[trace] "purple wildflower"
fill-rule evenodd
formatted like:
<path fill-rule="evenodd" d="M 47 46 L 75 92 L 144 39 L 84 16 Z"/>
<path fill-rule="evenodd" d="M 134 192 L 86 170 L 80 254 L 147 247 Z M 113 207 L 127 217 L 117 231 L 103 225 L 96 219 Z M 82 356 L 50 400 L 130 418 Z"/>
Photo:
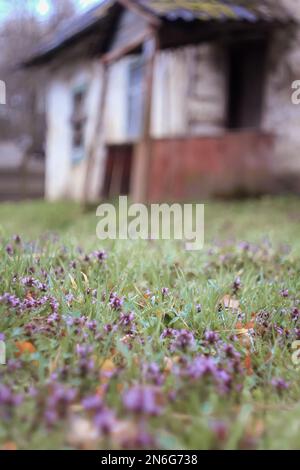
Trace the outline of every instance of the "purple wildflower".
<path fill-rule="evenodd" d="M 192 362 L 189 366 L 187 370 L 187 373 L 191 378 L 196 380 L 208 374 L 215 374 L 217 369 L 214 361 L 212 358 L 205 356 L 197 356 Z"/>
<path fill-rule="evenodd" d="M 150 381 L 154 384 L 158 386 L 162 385 L 164 383 L 165 379 L 164 375 L 161 371 L 159 365 L 153 362 L 152 363 L 144 365 L 143 370 L 144 368 L 144 373 L 146 380 Z"/>
<path fill-rule="evenodd" d="M 207 331 L 205 334 L 205 339 L 209 344 L 213 344 L 217 342 L 219 340 L 219 336 L 216 332 L 212 331 Z"/>
<path fill-rule="evenodd" d="M 175 333 L 176 330 L 175 330 L 171 328 L 168 328 L 164 329 L 162 333 L 160 338 L 163 339 L 167 338 L 171 338 L 174 337 Z"/>
<path fill-rule="evenodd" d="M 233 289 L 233 293 L 235 294 L 240 290 L 241 286 L 241 281 L 240 277 L 238 277 L 234 280 L 232 288 Z"/>
<path fill-rule="evenodd" d="M 163 287 L 161 293 L 162 291 L 162 297 L 164 298 L 169 295 L 169 288 Z"/>
<path fill-rule="evenodd" d="M 97 329 L 97 322 L 95 320 L 91 320 L 87 322 L 86 325 L 89 330 L 95 332 Z"/>
<path fill-rule="evenodd" d="M 16 235 L 13 236 L 13 241 L 16 242 L 14 243 L 18 245 L 21 244 L 21 238 L 20 236 L 16 234 Z"/>
<path fill-rule="evenodd" d="M 283 289 L 280 294 L 283 298 L 285 298 L 289 297 L 289 290 L 287 289 Z"/>
<path fill-rule="evenodd" d="M 94 416 L 94 423 L 97 429 L 101 432 L 106 435 L 111 433 L 116 423 L 115 413 L 111 410 L 108 408 L 104 408 Z"/>
<path fill-rule="evenodd" d="M 103 263 L 107 258 L 108 257 L 106 252 L 103 249 L 102 251 L 98 251 L 94 252 L 94 257 L 96 257 L 96 258 L 99 262 Z"/>
<path fill-rule="evenodd" d="M 92 395 L 83 399 L 82 404 L 83 408 L 87 411 L 96 412 L 98 412 L 102 410 L 104 405 L 102 399 L 97 395 Z"/>
<path fill-rule="evenodd" d="M 281 378 L 273 378 L 271 382 L 272 386 L 279 392 L 281 392 L 286 390 L 290 387 L 289 386 L 285 380 Z"/>
<path fill-rule="evenodd" d="M 147 386 L 137 385 L 126 391 L 123 397 L 123 403 L 127 410 L 135 413 L 155 416 L 161 414 L 163 408 L 158 403 L 159 396 L 158 392 L 155 388 Z"/>
<path fill-rule="evenodd" d="M 122 297 L 118 297 L 116 293 L 112 293 L 110 294 L 109 305 L 115 310 L 120 310 L 124 302 L 124 298 Z"/>
<path fill-rule="evenodd" d="M 183 329 L 181 330 L 175 330 L 175 337 L 173 341 L 172 339 L 171 346 L 171 350 L 175 351 L 177 349 L 185 350 L 190 349 L 194 346 L 195 341 L 193 333 L 187 330 Z"/>
<path fill-rule="evenodd" d="M 8 244 L 5 249 L 7 254 L 10 256 L 11 256 L 15 253 L 14 252 L 13 248 L 11 244 Z"/>
<path fill-rule="evenodd" d="M 292 319 L 292 320 L 297 321 L 299 319 L 300 315 L 300 310 L 298 308 L 294 308 L 292 311 L 291 315 Z"/>
<path fill-rule="evenodd" d="M 52 425 L 60 418 L 64 419 L 67 415 L 69 410 L 69 406 L 73 403 L 76 397 L 77 393 L 75 389 L 63 387 L 61 384 L 53 383 L 50 389 L 49 394 L 47 400 L 45 414 L 45 419 L 48 425 Z"/>

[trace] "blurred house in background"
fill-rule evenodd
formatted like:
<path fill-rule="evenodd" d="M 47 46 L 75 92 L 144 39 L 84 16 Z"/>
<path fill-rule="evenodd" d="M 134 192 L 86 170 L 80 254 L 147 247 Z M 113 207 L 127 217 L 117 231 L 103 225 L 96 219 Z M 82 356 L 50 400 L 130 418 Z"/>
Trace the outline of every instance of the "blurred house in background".
<path fill-rule="evenodd" d="M 291 83 L 300 77 L 299 28 L 295 20 L 299 9 L 292 0 L 271 1 L 249 0 L 213 0 L 209 2 L 181 0 L 106 0 L 86 14 L 64 26 L 53 39 L 41 47 L 26 63 L 27 67 L 38 66 L 47 72 L 46 196 L 50 199 L 65 198 L 92 201 L 129 193 L 135 201 L 194 200 L 200 197 L 271 193 L 285 190 L 300 191 L 300 107 L 293 105 L 291 99 Z"/>
<path fill-rule="evenodd" d="M 26 198 L 40 198 L 44 196 L 45 163 L 44 152 L 45 121 L 44 94 L 41 89 L 37 73 L 27 73 L 16 65 L 32 48 L 41 36 L 37 22 L 31 17 L 21 17 L 15 16 L 0 23 L 0 77 L 5 85 L 5 99 L 0 105 L 0 200 L 12 200 Z"/>

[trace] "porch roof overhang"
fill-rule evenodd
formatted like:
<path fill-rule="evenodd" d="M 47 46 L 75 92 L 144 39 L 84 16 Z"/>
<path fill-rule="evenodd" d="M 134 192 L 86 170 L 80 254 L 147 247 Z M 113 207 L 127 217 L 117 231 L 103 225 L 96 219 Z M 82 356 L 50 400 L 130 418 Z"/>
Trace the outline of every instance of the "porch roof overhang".
<path fill-rule="evenodd" d="M 63 50 L 74 49 L 80 45 L 80 50 L 103 57 L 105 61 L 116 60 L 141 46 L 144 40 L 154 31 L 156 32 L 160 49 L 174 48 L 190 44 L 197 44 L 204 41 L 221 40 L 222 42 L 266 35 L 279 26 L 283 27 L 296 23 L 293 19 L 279 4 L 275 5 L 273 0 L 265 0 L 263 4 L 258 0 L 130 0 L 106 0 L 81 17 L 63 25 L 54 38 L 37 49 L 33 55 L 24 62 L 24 66 L 42 65 L 55 57 Z M 109 48 L 118 26 L 118 21 L 125 8 L 133 11 L 147 22 L 147 28 L 141 36 L 132 40 L 129 34 L 127 43 L 118 51 L 113 51 Z"/>
<path fill-rule="evenodd" d="M 123 8 L 118 2 L 111 0 L 104 0 L 101 4 L 91 9 L 86 13 L 77 18 L 70 20 L 66 20 L 50 39 L 44 42 L 24 61 L 23 66 L 28 67 L 42 65 L 53 59 L 63 51 L 70 50 L 79 46 L 84 43 L 86 47 L 81 47 L 81 51 L 85 49 L 89 55 L 101 55 L 107 50 L 108 44 L 116 23 Z"/>

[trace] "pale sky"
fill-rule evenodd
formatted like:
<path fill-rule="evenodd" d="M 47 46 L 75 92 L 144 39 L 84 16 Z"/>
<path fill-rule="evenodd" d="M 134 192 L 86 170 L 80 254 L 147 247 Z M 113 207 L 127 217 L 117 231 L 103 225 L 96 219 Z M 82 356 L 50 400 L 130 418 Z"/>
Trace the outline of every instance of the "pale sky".
<path fill-rule="evenodd" d="M 50 14 L 50 4 L 49 0 L 30 0 L 30 8 L 34 9 L 39 15 L 44 16 Z M 5 18 L 8 14 L 12 13 L 14 9 L 14 3 L 17 4 L 14 0 L 0 0 L 0 21 Z M 100 2 L 100 0 L 72 0 L 77 4 L 79 8 L 83 10 L 88 8 Z"/>

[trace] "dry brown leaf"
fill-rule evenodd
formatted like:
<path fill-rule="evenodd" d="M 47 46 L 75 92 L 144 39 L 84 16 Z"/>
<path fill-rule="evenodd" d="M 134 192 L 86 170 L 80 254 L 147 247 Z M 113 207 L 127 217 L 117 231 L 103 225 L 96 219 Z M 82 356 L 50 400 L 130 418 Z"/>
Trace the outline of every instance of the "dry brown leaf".
<path fill-rule="evenodd" d="M 15 442 L 11 441 L 7 441 L 9 442 L 4 443 L 2 447 L 1 446 L 1 450 L 6 451 L 15 451 L 17 450 L 17 446 Z"/>
<path fill-rule="evenodd" d="M 253 375 L 254 373 L 252 366 L 252 360 L 251 355 L 252 354 L 248 353 L 245 358 L 244 363 L 245 368 L 247 372 L 247 375 Z"/>
<path fill-rule="evenodd" d="M 179 362 L 179 358 L 180 357 L 176 356 L 172 358 L 168 357 L 165 357 L 164 360 L 164 371 L 165 373 L 169 373 L 171 372 L 174 365 Z"/>
<path fill-rule="evenodd" d="M 99 434 L 95 426 L 88 420 L 84 418 L 77 416 L 71 416 L 69 426 L 69 431 L 67 437 L 67 442 L 73 447 L 84 450 L 96 450 L 99 439 Z"/>
<path fill-rule="evenodd" d="M 240 308 L 240 304 L 239 300 L 238 300 L 233 297 L 229 295 L 225 295 L 221 300 L 221 302 L 220 302 L 222 307 L 227 310 L 230 310 L 235 313 L 239 313 L 241 312 Z"/>
<path fill-rule="evenodd" d="M 18 350 L 18 352 L 16 352 L 16 357 L 19 357 L 24 354 L 32 354 L 36 352 L 36 348 L 35 347 L 32 343 L 24 341 L 20 342 L 16 342 L 15 345 Z"/>
<path fill-rule="evenodd" d="M 132 442 L 136 441 L 139 435 L 139 431 L 138 427 L 134 421 L 127 421 L 117 421 L 116 422 L 111 433 L 111 437 L 113 444 L 115 448 L 123 447 L 125 441 Z"/>

